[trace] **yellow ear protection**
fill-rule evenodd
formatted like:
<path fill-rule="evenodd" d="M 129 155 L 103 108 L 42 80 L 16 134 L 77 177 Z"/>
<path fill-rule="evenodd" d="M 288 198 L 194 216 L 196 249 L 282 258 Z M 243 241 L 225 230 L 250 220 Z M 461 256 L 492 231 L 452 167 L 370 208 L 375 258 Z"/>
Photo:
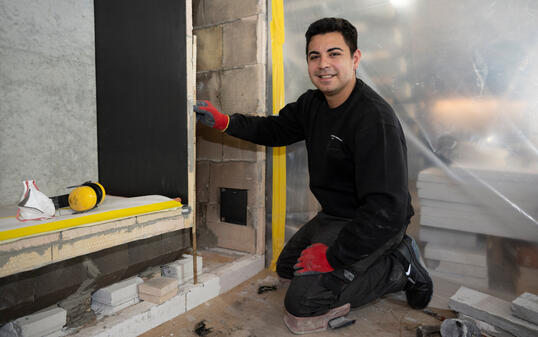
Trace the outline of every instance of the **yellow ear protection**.
<path fill-rule="evenodd" d="M 96 207 L 102 203 L 106 195 L 104 187 L 98 183 L 86 182 L 81 185 L 75 186 L 70 186 L 70 188 L 76 188 L 68 194 L 54 197 L 51 198 L 54 203 L 56 208 L 61 208 L 67 206 L 78 212 L 82 212 L 90 210 Z"/>

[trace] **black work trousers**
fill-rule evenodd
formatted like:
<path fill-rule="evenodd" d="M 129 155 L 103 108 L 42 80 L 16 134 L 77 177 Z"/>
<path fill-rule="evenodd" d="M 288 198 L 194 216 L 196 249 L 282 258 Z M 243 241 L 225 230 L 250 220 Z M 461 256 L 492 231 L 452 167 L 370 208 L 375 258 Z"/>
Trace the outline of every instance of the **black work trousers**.
<path fill-rule="evenodd" d="M 285 308 L 291 314 L 300 317 L 306 317 L 322 315 L 332 309 L 350 302 L 352 308 L 359 307 L 389 293 L 403 290 L 407 280 L 403 266 L 391 252 L 401 241 L 405 228 L 401 234 L 373 253 L 366 259 L 352 266 L 322 274 L 294 276 L 294 271 L 293 267 L 301 253 L 305 248 L 314 243 L 323 243 L 329 247 L 335 241 L 341 229 L 348 223 L 349 219 L 340 218 L 320 213 L 298 230 L 285 246 L 277 262 L 277 273 L 281 278 L 292 279 L 285 298 Z"/>

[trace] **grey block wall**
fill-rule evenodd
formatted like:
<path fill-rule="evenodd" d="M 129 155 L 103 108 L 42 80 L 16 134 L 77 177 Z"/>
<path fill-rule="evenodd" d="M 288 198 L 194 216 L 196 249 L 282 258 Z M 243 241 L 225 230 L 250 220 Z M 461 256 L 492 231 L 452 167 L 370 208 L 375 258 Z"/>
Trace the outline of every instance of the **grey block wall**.
<path fill-rule="evenodd" d="M 93 0 L 0 0 L 0 205 L 13 204 L 18 201 L 23 191 L 22 180 L 35 179 L 40 190 L 49 196 L 68 192 L 65 187 L 97 178 L 97 163 L 94 32 Z"/>

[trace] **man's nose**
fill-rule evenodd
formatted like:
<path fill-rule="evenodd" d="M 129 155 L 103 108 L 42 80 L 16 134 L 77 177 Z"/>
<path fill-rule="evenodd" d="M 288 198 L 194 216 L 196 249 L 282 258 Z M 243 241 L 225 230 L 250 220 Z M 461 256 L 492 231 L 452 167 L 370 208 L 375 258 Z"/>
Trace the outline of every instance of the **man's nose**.
<path fill-rule="evenodd" d="M 320 55 L 320 60 L 319 67 L 322 68 L 327 68 L 329 66 L 328 57 L 323 55 Z"/>

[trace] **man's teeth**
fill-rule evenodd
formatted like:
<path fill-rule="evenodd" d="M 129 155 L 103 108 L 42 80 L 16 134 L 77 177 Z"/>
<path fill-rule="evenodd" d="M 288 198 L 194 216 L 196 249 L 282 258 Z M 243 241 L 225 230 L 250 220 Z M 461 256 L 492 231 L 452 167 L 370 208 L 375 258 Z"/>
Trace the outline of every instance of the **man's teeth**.
<path fill-rule="evenodd" d="M 334 76 L 335 75 L 320 75 L 321 78 L 330 78 Z"/>

